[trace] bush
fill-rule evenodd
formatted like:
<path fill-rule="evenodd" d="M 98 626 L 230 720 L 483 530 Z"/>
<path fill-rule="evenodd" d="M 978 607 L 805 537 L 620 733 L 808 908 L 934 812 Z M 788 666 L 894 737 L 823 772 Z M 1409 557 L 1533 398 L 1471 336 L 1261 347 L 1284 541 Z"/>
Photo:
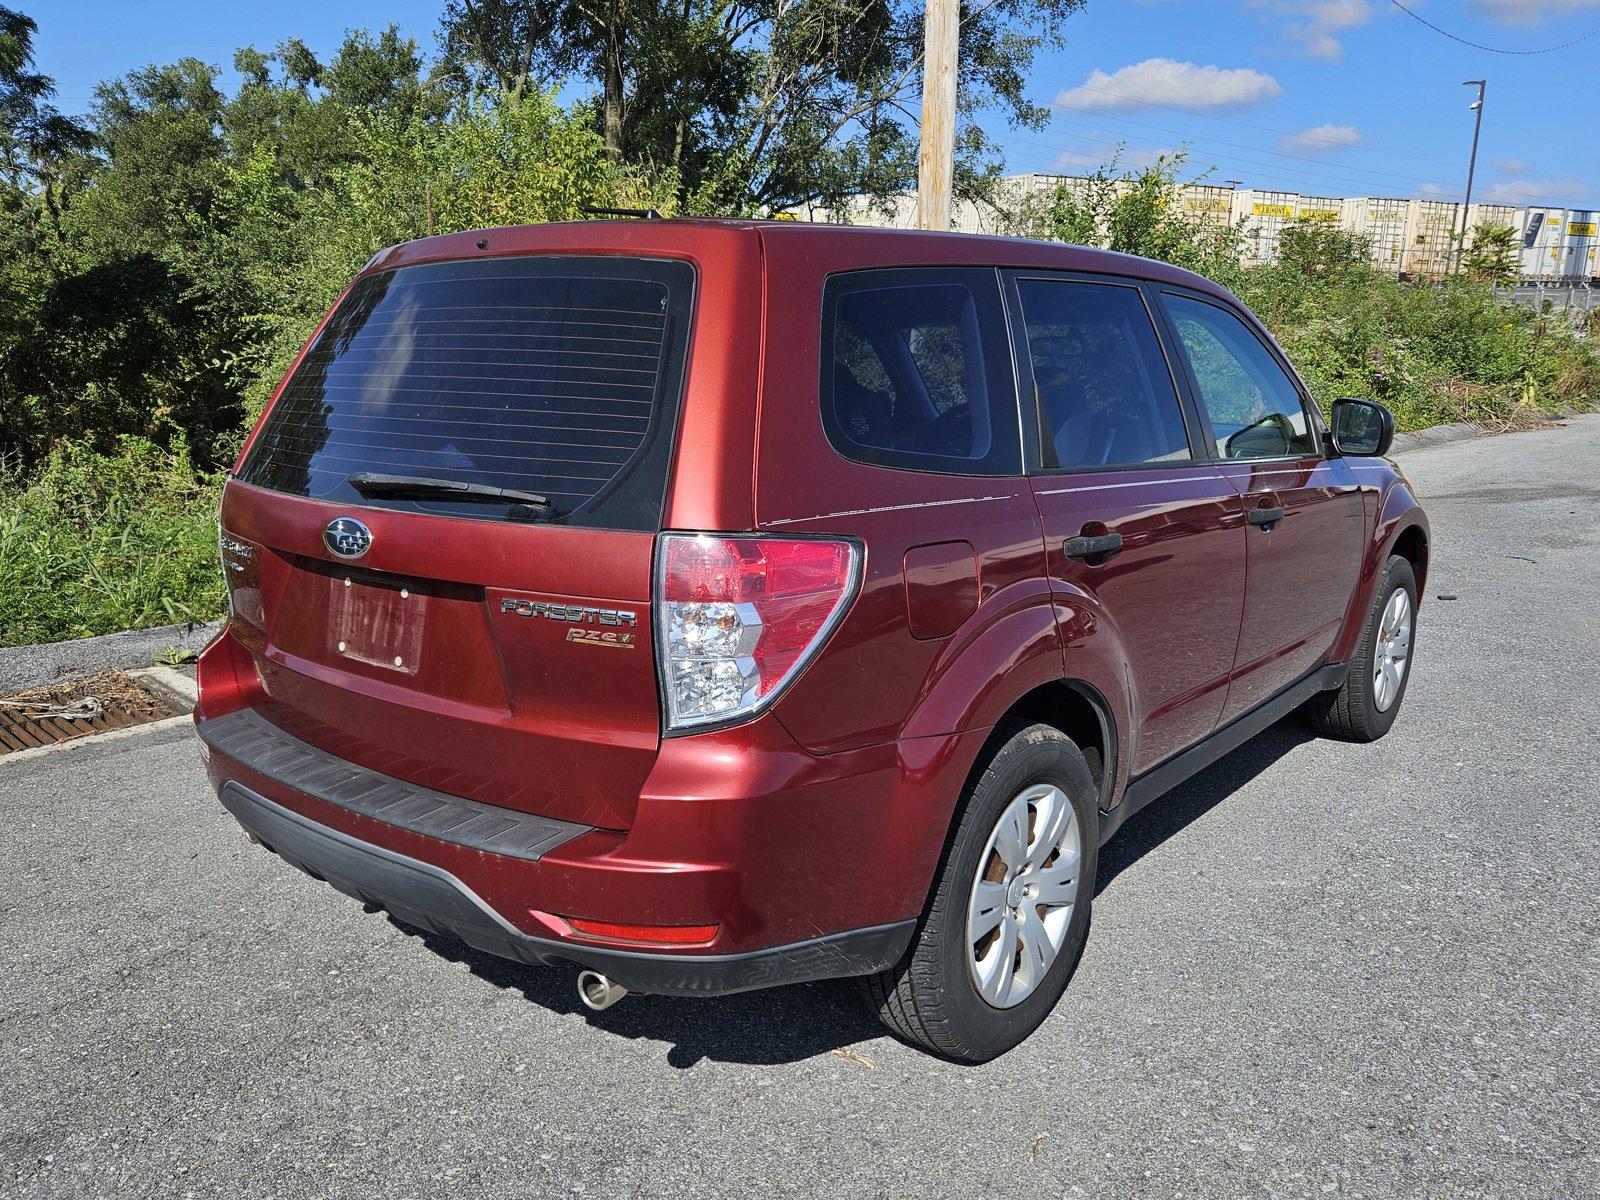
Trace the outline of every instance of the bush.
<path fill-rule="evenodd" d="M 0 479 L 0 647 L 53 641 L 176 622 L 211 620 L 223 614 L 226 603 L 218 559 L 216 516 L 223 476 L 197 474 L 182 447 L 172 454 L 143 439 L 126 438 L 105 454 L 75 442 L 56 447 L 34 480 Z"/>
<path fill-rule="evenodd" d="M 1083 179 L 1059 183 L 1042 196 L 1024 197 L 1011 219 L 1013 232 L 1158 259 L 1228 283 L 1236 275 L 1243 248 L 1242 229 L 1225 221 L 1191 219 L 1184 207 L 1184 193 L 1176 178 L 1187 157 L 1182 150 L 1136 172 L 1118 172 L 1117 159 Z"/>
<path fill-rule="evenodd" d="M 1496 427 L 1568 408 L 1592 408 L 1600 398 L 1600 344 L 1572 336 L 1559 322 L 1499 299 L 1487 288 L 1464 278 L 1439 285 L 1406 284 L 1367 268 L 1348 269 L 1332 277 L 1309 275 L 1289 263 L 1249 268 L 1235 282 L 1235 289 L 1271 329 L 1324 409 L 1341 395 L 1376 399 L 1394 410 L 1399 429 L 1415 429 L 1446 422 L 1473 421 Z"/>

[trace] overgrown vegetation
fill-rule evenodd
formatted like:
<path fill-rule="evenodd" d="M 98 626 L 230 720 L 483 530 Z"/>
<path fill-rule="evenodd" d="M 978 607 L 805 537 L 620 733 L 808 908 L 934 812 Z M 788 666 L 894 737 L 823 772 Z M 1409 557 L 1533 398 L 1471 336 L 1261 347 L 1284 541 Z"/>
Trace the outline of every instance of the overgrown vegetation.
<path fill-rule="evenodd" d="M 86 119 L 67 118 L 51 106 L 52 84 L 32 68 L 33 20 L 0 6 L 0 646 L 221 614 L 223 598 L 214 545 L 218 475 L 318 317 L 375 249 L 421 235 L 466 228 L 578 218 L 586 206 L 654 207 L 668 213 L 760 214 L 807 201 L 831 207 L 858 195 L 882 201 L 914 185 L 923 6 L 910 0 L 826 0 L 777 6 L 745 0 L 685 0 L 677 5 L 570 4 L 546 0 L 446 0 L 434 59 L 398 29 L 353 33 L 326 59 L 296 39 L 234 55 L 238 85 L 225 91 L 217 65 L 186 58 L 101 84 Z M 1229 282 L 1272 326 L 1325 401 L 1337 394 L 1369 394 L 1392 404 L 1405 427 L 1462 417 L 1504 419 L 1523 405 L 1585 404 L 1596 394 L 1596 351 L 1524 311 L 1501 306 L 1482 284 L 1503 278 L 1511 243 L 1496 233 L 1462 279 L 1435 291 L 1377 277 L 1329 226 L 1290 229 L 1280 266 L 1239 269 L 1240 231 L 1184 218 L 1172 161 L 1131 175 L 1108 171 L 1017 213 L 1018 230 L 1162 258 Z M 996 200 L 1000 159 L 975 118 L 984 111 L 1039 129 L 1049 114 L 1024 96 L 1030 64 L 1084 0 L 984 0 L 963 11 L 957 194 Z"/>
<path fill-rule="evenodd" d="M 143 439 L 128 438 L 110 455 L 71 442 L 58 445 L 32 480 L 0 480 L 0 645 L 28 644 L 185 621 L 210 619 L 222 613 L 225 600 L 218 566 L 216 512 L 220 497 L 221 476 L 198 472 L 185 453 L 164 450 Z"/>

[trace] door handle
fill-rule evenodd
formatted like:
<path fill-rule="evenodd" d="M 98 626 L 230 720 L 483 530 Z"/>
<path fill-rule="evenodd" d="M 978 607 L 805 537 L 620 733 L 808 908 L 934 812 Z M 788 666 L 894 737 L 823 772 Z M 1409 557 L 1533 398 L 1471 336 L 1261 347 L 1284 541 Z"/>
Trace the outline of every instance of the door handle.
<path fill-rule="evenodd" d="M 1066 558 L 1085 560 L 1098 556 L 1115 554 L 1123 548 L 1123 538 L 1120 533 L 1111 532 L 1097 536 L 1077 536 L 1067 539 L 1062 546 Z"/>
<path fill-rule="evenodd" d="M 1285 515 L 1285 509 L 1281 507 L 1257 507 L 1248 511 L 1248 523 L 1254 526 L 1270 526 L 1281 520 Z"/>

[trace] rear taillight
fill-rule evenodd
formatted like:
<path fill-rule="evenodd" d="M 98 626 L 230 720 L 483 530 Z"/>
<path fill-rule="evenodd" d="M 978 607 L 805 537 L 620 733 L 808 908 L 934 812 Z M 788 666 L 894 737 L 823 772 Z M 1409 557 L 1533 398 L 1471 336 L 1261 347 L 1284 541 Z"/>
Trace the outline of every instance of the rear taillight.
<path fill-rule="evenodd" d="M 667 534 L 661 540 L 656 598 L 657 648 L 661 669 L 668 732 L 740 720 L 765 708 L 801 672 L 832 631 L 854 595 L 861 568 L 861 552 L 854 543 L 837 539 Z"/>

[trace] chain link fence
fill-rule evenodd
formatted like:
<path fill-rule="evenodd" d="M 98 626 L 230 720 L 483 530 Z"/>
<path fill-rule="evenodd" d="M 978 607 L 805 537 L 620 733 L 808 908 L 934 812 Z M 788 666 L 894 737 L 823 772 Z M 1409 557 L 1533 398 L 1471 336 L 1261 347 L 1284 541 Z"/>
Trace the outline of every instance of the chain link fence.
<path fill-rule="evenodd" d="M 1564 316 L 1576 332 L 1594 331 L 1600 324 L 1600 288 L 1588 283 L 1535 284 L 1495 289 L 1497 294 L 1508 301 L 1554 315 Z"/>

